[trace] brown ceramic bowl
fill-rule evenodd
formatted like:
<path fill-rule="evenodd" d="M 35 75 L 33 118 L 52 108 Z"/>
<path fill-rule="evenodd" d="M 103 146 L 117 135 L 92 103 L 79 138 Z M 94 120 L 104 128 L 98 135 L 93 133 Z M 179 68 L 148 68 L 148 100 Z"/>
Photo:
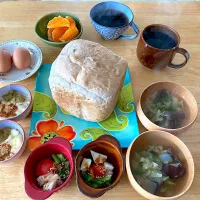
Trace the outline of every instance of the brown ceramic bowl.
<path fill-rule="evenodd" d="M 180 85 L 176 84 L 172 82 L 156 82 L 147 87 L 142 93 L 138 102 L 137 107 L 137 111 L 138 117 L 141 122 L 146 129 L 151 130 L 162 130 L 176 135 L 177 134 L 183 133 L 185 131 L 192 125 L 195 120 L 197 116 L 198 110 L 197 103 L 193 95 L 184 87 Z M 147 97 L 151 96 L 152 94 L 161 89 L 166 89 L 175 96 L 179 99 L 182 99 L 184 103 L 184 110 L 186 117 L 183 121 L 182 123 L 182 127 L 175 129 L 169 129 L 161 127 L 155 124 L 149 120 L 146 116 L 143 111 L 144 102 L 146 101 Z"/>
<path fill-rule="evenodd" d="M 107 191 L 111 189 L 117 185 L 123 173 L 124 169 L 124 163 L 123 159 L 120 145 L 118 141 L 113 137 L 109 135 L 103 135 L 98 138 L 98 139 L 94 141 L 89 143 L 82 148 L 77 155 L 76 160 L 76 178 L 78 187 L 81 192 L 87 196 L 94 198 L 97 198 L 101 196 Z M 91 187 L 85 183 L 80 172 L 80 168 L 83 158 L 91 157 L 90 156 L 90 150 L 93 150 L 99 153 L 101 153 L 107 155 L 108 157 L 107 161 L 111 163 L 114 167 L 113 173 L 112 184 L 109 186 L 104 188 L 100 188 L 96 189 Z"/>
<path fill-rule="evenodd" d="M 190 187 L 193 181 L 194 175 L 194 164 L 192 156 L 189 150 L 186 146 L 180 139 L 173 135 L 169 133 L 162 131 L 147 131 L 140 135 L 132 142 L 127 151 L 126 156 L 126 167 L 129 180 L 133 188 L 140 194 L 144 197 L 148 199 L 155 200 L 168 200 L 175 199 L 183 195 Z M 154 195 L 150 193 L 145 190 L 138 184 L 133 175 L 131 169 L 131 162 L 134 158 L 134 152 L 146 149 L 150 146 L 148 145 L 160 145 L 167 148 L 170 147 L 172 150 L 178 157 L 182 163 L 185 169 L 185 173 L 183 177 L 181 177 L 182 181 L 177 184 L 176 186 L 174 195 L 170 197 L 163 197 Z"/>

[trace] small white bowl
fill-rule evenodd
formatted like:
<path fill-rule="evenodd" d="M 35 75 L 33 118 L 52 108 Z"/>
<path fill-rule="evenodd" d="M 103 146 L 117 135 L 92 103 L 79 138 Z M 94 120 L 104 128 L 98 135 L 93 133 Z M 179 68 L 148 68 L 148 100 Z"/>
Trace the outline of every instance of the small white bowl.
<path fill-rule="evenodd" d="M 12 84 L 5 86 L 1 88 L 0 89 L 0 97 L 1 97 L 5 94 L 9 92 L 11 90 L 15 90 L 19 92 L 28 98 L 30 101 L 28 106 L 25 110 L 25 111 L 18 115 L 14 117 L 9 117 L 4 119 L 0 119 L 0 121 L 4 120 L 8 120 L 19 121 L 27 117 L 30 112 L 31 112 L 32 106 L 32 97 L 30 91 L 25 87 L 21 85 L 17 84 Z"/>
<path fill-rule="evenodd" d="M 8 159 L 3 161 L 0 161 L 0 164 L 6 164 L 16 160 L 21 156 L 25 149 L 26 145 L 26 138 L 25 133 L 22 127 L 16 122 L 9 120 L 3 120 L 5 121 L 0 121 L 0 129 L 7 127 L 14 129 L 16 129 L 21 133 L 23 140 L 21 148 L 19 150 L 15 155 Z"/>

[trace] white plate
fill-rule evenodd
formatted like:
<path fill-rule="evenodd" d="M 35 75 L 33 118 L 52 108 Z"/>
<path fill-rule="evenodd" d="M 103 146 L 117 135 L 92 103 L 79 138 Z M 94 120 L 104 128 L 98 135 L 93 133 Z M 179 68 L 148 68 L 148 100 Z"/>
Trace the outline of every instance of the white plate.
<path fill-rule="evenodd" d="M 26 69 L 20 70 L 18 69 L 13 65 L 10 71 L 6 73 L 0 73 L 0 82 L 17 82 L 26 79 L 31 76 L 38 70 L 42 63 L 42 53 L 38 46 L 33 43 L 29 41 L 23 40 L 11 40 L 6 42 L 0 43 L 0 48 L 1 50 L 5 50 L 9 52 L 12 55 L 15 49 L 19 47 L 23 47 L 27 49 L 30 53 L 31 57 L 31 62 L 30 66 Z"/>

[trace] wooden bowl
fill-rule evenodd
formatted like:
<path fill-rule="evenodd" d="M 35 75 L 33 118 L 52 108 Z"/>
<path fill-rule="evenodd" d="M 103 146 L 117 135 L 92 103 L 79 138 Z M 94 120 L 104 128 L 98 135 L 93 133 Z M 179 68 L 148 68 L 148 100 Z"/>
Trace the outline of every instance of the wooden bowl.
<path fill-rule="evenodd" d="M 82 148 L 77 155 L 76 160 L 76 178 L 78 187 L 81 192 L 87 196 L 94 198 L 100 197 L 101 196 L 107 191 L 111 189 L 117 185 L 120 180 L 124 170 L 124 161 L 123 161 L 121 148 L 119 142 L 113 136 L 107 135 L 103 135 L 98 138 L 98 139 L 94 141 L 89 143 Z M 110 186 L 103 188 L 98 188 L 96 189 L 91 187 L 85 183 L 80 172 L 80 168 L 83 158 L 91 157 L 90 156 L 90 150 L 93 150 L 99 153 L 100 153 L 104 154 L 108 156 L 108 162 L 110 162 L 114 167 L 113 174 L 112 183 Z"/>
<path fill-rule="evenodd" d="M 138 102 L 137 107 L 137 111 L 138 117 L 141 122 L 146 129 L 151 130 L 162 130 L 176 135 L 177 134 L 183 133 L 185 131 L 192 125 L 195 120 L 197 116 L 198 110 L 197 103 L 193 95 L 184 87 L 180 85 L 176 84 L 172 82 L 157 82 L 148 86 L 142 93 Z M 161 90 L 162 89 L 166 89 L 175 96 L 179 99 L 182 99 L 184 103 L 184 110 L 186 117 L 183 121 L 182 126 L 182 127 L 175 129 L 169 129 L 161 127 L 155 124 L 149 120 L 146 116 L 143 111 L 143 107 L 145 102 L 147 98 L 157 91 Z"/>
<path fill-rule="evenodd" d="M 140 135 L 132 142 L 127 151 L 126 156 L 126 167 L 129 180 L 133 188 L 140 194 L 144 197 L 148 199 L 155 200 L 168 200 L 175 199 L 183 195 L 190 187 L 193 181 L 194 175 L 194 164 L 192 156 L 188 148 L 187 147 L 180 139 L 173 135 L 169 133 L 162 131 L 147 131 Z M 181 177 L 182 180 L 176 187 L 174 196 L 168 197 L 162 197 L 154 195 L 150 193 L 145 190 L 138 184 L 133 175 L 131 169 L 131 162 L 134 158 L 134 152 L 146 149 L 151 145 L 160 145 L 166 148 L 170 147 L 174 153 L 175 153 L 182 163 L 185 169 L 185 173 L 183 177 Z"/>

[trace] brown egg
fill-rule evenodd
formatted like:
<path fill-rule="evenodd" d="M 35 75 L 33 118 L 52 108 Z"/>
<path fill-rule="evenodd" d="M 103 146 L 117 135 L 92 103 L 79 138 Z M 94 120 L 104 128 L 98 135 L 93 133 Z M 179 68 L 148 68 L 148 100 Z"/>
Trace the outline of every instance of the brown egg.
<path fill-rule="evenodd" d="M 7 72 L 11 69 L 12 63 L 12 58 L 10 54 L 8 54 L 10 53 L 4 50 L 0 50 L 0 72 Z"/>
<path fill-rule="evenodd" d="M 22 47 L 20 47 L 16 49 L 15 50 L 13 53 L 13 62 L 15 66 L 19 69 L 25 69 L 29 67 L 31 62 L 31 56 L 28 50 Z"/>

